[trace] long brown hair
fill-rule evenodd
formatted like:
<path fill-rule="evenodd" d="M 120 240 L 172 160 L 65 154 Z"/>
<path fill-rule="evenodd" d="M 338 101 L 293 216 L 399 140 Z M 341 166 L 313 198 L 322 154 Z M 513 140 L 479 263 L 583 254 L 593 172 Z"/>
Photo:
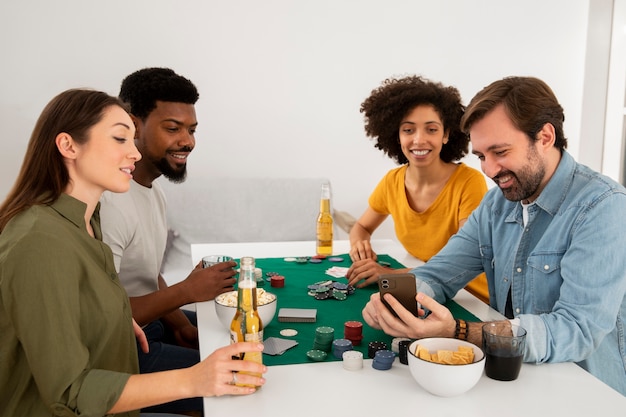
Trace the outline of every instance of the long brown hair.
<path fill-rule="evenodd" d="M 85 89 L 71 89 L 61 93 L 52 99 L 43 110 L 34 127 L 19 174 L 12 189 L 0 207 L 0 233 L 4 229 L 9 220 L 22 211 L 34 205 L 48 205 L 53 203 L 66 188 L 70 180 L 69 173 L 63 159 L 56 146 L 56 138 L 59 133 L 68 133 L 78 144 L 85 144 L 89 139 L 90 129 L 101 120 L 106 109 L 111 106 L 119 106 L 126 110 L 126 106 L 117 98 L 100 91 Z"/>

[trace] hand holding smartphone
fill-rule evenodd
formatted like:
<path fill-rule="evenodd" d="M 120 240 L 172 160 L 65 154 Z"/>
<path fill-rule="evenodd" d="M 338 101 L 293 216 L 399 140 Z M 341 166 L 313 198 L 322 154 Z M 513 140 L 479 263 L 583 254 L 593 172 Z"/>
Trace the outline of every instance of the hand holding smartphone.
<path fill-rule="evenodd" d="M 418 310 L 419 306 L 415 298 L 417 293 L 416 286 L 415 275 L 408 273 L 403 273 L 399 274 L 381 274 L 379 277 L 378 284 L 382 302 L 397 318 L 397 314 L 384 299 L 384 294 L 389 293 L 393 295 L 403 306 L 415 316 L 419 318 Z"/>

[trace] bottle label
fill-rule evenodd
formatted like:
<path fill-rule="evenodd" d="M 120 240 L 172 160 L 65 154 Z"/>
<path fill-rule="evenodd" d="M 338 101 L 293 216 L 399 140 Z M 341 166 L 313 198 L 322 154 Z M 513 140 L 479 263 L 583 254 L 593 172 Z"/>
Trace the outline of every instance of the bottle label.
<path fill-rule="evenodd" d="M 256 333 L 246 333 L 244 336 L 244 340 L 247 342 L 262 342 L 263 340 L 263 332 L 262 330 Z"/>

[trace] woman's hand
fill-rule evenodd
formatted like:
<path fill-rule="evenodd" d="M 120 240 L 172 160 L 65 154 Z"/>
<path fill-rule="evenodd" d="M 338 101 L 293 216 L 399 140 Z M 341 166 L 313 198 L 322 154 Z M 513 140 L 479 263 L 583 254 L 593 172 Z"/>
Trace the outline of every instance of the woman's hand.
<path fill-rule="evenodd" d="M 263 343 L 239 342 L 218 349 L 194 367 L 194 386 L 198 388 L 197 396 L 245 395 L 256 391 L 255 386 L 261 386 L 266 382 L 262 376 L 267 370 L 266 366 L 252 361 L 232 359 L 242 353 L 251 352 L 263 352 Z M 253 386 L 239 386 L 234 383 L 248 384 Z M 255 372 L 258 376 L 248 374 Z"/>
<path fill-rule="evenodd" d="M 359 260 L 370 259 L 376 260 L 377 256 L 372 248 L 369 240 L 358 240 L 351 244 L 351 248 L 349 254 L 352 261 L 355 262 Z"/>
<path fill-rule="evenodd" d="M 142 329 L 135 320 L 134 317 L 132 320 L 134 332 L 137 339 L 140 345 L 141 349 L 144 353 L 148 353 L 149 351 L 149 344 L 147 340 L 147 338 L 143 330 Z"/>
<path fill-rule="evenodd" d="M 396 272 L 390 268 L 384 267 L 379 264 L 373 259 L 365 259 L 363 260 L 355 261 L 346 273 L 346 277 L 348 280 L 348 284 L 360 288 L 376 283 L 381 274 Z"/>

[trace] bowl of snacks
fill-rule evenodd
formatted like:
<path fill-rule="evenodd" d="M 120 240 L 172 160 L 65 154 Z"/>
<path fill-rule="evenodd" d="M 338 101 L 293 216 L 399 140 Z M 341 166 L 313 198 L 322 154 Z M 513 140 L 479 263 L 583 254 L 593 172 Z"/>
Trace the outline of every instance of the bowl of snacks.
<path fill-rule="evenodd" d="M 450 397 L 462 394 L 474 387 L 483 373 L 485 362 L 485 356 L 481 348 L 469 342 L 451 338 L 425 338 L 414 341 L 409 347 L 407 356 L 410 373 L 421 387 L 432 394 L 442 397 Z"/>
<path fill-rule="evenodd" d="M 231 322 L 236 312 L 237 306 L 237 299 L 238 295 L 236 290 L 221 294 L 216 297 L 214 302 L 216 313 L 220 321 L 226 329 L 230 329 Z M 275 316 L 277 304 L 277 299 L 276 295 L 268 292 L 261 288 L 257 288 L 257 309 L 264 327 L 267 327 L 271 322 Z"/>

